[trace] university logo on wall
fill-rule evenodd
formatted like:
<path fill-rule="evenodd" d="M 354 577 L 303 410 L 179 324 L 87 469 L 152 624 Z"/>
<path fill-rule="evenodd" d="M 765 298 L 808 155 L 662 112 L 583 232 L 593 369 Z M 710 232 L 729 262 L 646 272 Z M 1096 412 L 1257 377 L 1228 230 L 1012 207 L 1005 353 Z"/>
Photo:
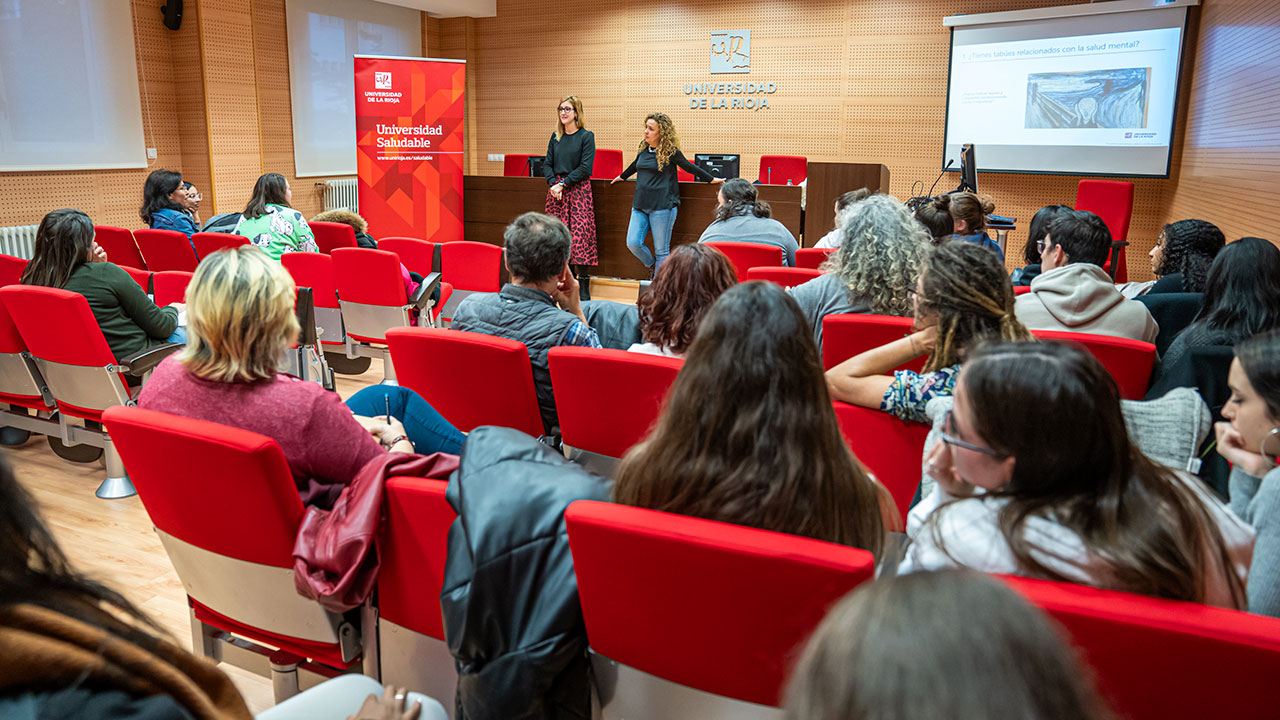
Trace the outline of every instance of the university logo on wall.
<path fill-rule="evenodd" d="M 710 74 L 741 73 L 750 73 L 750 30 L 732 30 L 730 31 L 713 31 L 711 35 Z"/>

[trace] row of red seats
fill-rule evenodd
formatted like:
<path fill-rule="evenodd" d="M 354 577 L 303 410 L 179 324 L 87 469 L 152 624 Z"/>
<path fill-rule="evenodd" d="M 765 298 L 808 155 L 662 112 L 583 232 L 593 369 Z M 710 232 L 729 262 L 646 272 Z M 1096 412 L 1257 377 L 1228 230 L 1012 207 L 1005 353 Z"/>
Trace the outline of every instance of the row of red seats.
<path fill-rule="evenodd" d="M 798 185 L 807 179 L 807 158 L 798 156 L 765 155 L 761 157 L 758 181 L 762 184 L 785 185 L 789 184 Z M 605 149 L 596 149 L 591 179 L 610 180 L 620 175 L 625 166 L 623 152 L 619 150 Z M 538 155 L 526 154 L 504 154 L 503 175 L 507 177 L 525 177 L 529 175 L 529 160 Z M 693 175 L 677 167 L 678 181 L 694 181 Z"/>
<path fill-rule="evenodd" d="M 303 510 L 281 449 L 269 438 L 241 430 L 134 408 L 109 409 L 103 417 L 133 472 L 140 496 L 188 592 L 196 653 L 262 673 L 268 656 L 280 690 L 296 683 L 298 671 L 327 676 L 354 669 L 437 698 L 451 709 L 456 683 L 438 600 L 443 584 L 448 531 L 456 515 L 445 499 L 446 482 L 419 478 L 391 478 L 386 485 L 386 516 L 378 537 L 382 555 L 376 606 L 364 607 L 361 621 L 328 612 L 294 592 L 292 548 Z M 580 501 L 569 506 L 565 519 L 604 718 L 776 717 L 786 677 L 802 643 L 836 599 L 873 576 L 872 558 L 866 551 L 778 533 L 606 503 Z M 1107 701 L 1123 716 L 1135 719 L 1268 716 L 1274 703 L 1268 682 L 1280 669 L 1280 620 L 1230 610 L 1056 583 L 1008 578 L 1016 589 L 1055 618 L 1091 668 Z M 235 513 L 209 513 L 235 497 Z"/>

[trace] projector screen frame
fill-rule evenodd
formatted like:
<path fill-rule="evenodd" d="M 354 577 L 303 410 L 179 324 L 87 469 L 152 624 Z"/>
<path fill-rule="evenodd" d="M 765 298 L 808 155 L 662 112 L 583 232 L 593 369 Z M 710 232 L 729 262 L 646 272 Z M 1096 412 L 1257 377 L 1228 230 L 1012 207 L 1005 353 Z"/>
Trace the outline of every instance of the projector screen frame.
<path fill-rule="evenodd" d="M 1130 12 L 1184 7 L 1184 15 L 1176 73 L 1168 149 L 1163 174 L 1114 172 L 1005 169 L 995 168 L 991 169 L 975 168 L 975 172 L 997 174 L 1062 176 L 1073 177 L 1128 177 L 1150 179 L 1167 179 L 1171 177 L 1172 162 L 1181 107 L 1179 100 L 1183 98 L 1187 80 L 1183 74 L 1188 47 L 1188 28 L 1196 26 L 1191 15 L 1192 9 L 1200 6 L 1202 0 L 1111 0 L 1110 2 L 1081 4 L 989 13 L 945 16 L 942 23 L 949 30 L 946 93 L 942 156 L 940 164 L 943 173 L 960 172 L 960 168 L 947 166 L 948 134 L 951 108 L 952 58 L 955 48 L 955 31 L 957 27 L 999 24 L 1032 20 L 1045 20 L 1093 15 L 1109 15 Z M 962 145 L 971 141 L 964 138 L 956 138 L 956 144 Z"/>

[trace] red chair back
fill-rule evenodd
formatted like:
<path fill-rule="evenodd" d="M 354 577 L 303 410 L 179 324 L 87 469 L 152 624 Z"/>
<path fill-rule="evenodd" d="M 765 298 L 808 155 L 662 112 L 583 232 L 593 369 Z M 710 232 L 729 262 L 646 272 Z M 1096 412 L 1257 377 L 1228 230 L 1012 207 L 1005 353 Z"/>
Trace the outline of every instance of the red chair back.
<path fill-rule="evenodd" d="M 297 286 L 313 288 L 314 302 L 317 307 L 340 308 L 337 297 L 337 281 L 331 256 L 318 253 L 292 252 L 281 255 L 281 263 L 290 274 Z"/>
<path fill-rule="evenodd" d="M 464 290 L 478 292 L 498 292 L 501 288 L 502 248 L 488 243 L 469 241 L 455 241 L 441 244 L 441 264 L 442 280 L 448 282 L 457 290 Z"/>
<path fill-rule="evenodd" d="M 597 149 L 595 155 L 591 178 L 610 180 L 620 175 L 624 167 L 622 150 Z"/>
<path fill-rule="evenodd" d="M 783 266 L 785 255 L 781 248 L 761 243 L 718 241 L 703 243 L 714 248 L 726 255 L 734 266 L 735 272 L 740 281 L 745 281 L 749 268 L 763 266 Z"/>
<path fill-rule="evenodd" d="M 548 358 L 563 442 L 572 447 L 619 459 L 633 446 L 645 438 L 661 413 L 668 392 L 683 364 L 683 360 L 618 350 L 562 346 L 549 349 Z"/>
<path fill-rule="evenodd" d="M 485 424 L 511 427 L 536 437 L 541 436 L 544 431 L 533 382 L 532 370 L 526 346 L 516 341 L 482 334 L 434 328 L 414 327 L 388 329 L 386 339 L 400 385 L 416 391 L 459 430 L 467 432 Z"/>
<path fill-rule="evenodd" d="M 28 260 L 14 256 L 4 254 L 0 254 L 0 286 L 14 285 L 19 283 L 22 274 L 28 264 Z"/>
<path fill-rule="evenodd" d="M 146 263 L 143 267 L 154 272 L 172 270 L 194 272 L 198 261 L 190 239 L 184 233 L 168 230 L 144 229 L 133 232 L 139 250 Z M 107 257 L 114 262 L 110 250 Z"/>
<path fill-rule="evenodd" d="M 425 276 L 436 270 L 436 256 L 440 246 L 436 243 L 414 238 L 402 237 L 389 237 L 378 240 L 378 249 L 397 254 L 401 263 L 409 270 Z"/>
<path fill-rule="evenodd" d="M 1134 202 L 1134 183 L 1126 181 L 1091 179 L 1081 179 L 1078 184 L 1075 209 L 1092 212 L 1096 214 L 1104 221 L 1111 232 L 1113 241 L 1126 241 L 1131 220 Z M 1116 268 L 1112 275 L 1119 284 L 1127 281 L 1127 271 L 1123 247 L 1115 253 Z M 1103 267 L 1110 272 L 1110 260 Z"/>
<path fill-rule="evenodd" d="M 238 247 L 250 244 L 250 240 L 243 236 L 232 233 L 208 232 L 200 232 L 193 234 L 191 239 L 198 256 L 202 259 L 219 250 L 226 248 Z"/>
<path fill-rule="evenodd" d="M 153 288 L 155 303 L 159 306 L 164 306 L 176 302 L 181 303 L 185 302 L 185 295 L 187 287 L 193 277 L 193 273 L 176 271 L 166 271 L 155 273 L 152 277 Z"/>
<path fill-rule="evenodd" d="M 155 273 L 145 270 L 129 267 L 122 267 L 130 276 L 145 292 L 149 294 L 153 292 L 152 280 Z M 178 271 L 166 271 L 169 272 L 180 272 Z"/>
<path fill-rule="evenodd" d="M 378 580 L 380 618 L 436 639 L 445 640 L 439 596 L 443 585 L 448 531 L 457 514 L 445 499 L 446 482 L 427 478 L 395 477 L 386 481 L 385 519 L 379 526 L 379 543 L 382 554 Z"/>
<path fill-rule="evenodd" d="M 802 156 L 765 155 L 761 157 L 758 181 L 762 184 L 781 185 L 791 184 L 798 185 L 807 178 L 807 158 Z"/>
<path fill-rule="evenodd" d="M 530 176 L 529 160 L 534 155 L 524 154 L 505 154 L 503 157 L 503 176 L 508 177 L 526 177 Z"/>
<path fill-rule="evenodd" d="M 0 301 L 0 362 L 3 366 L 0 370 L 0 402 L 14 404 L 38 410 L 45 410 L 49 409 L 21 355 L 29 350 L 27 346 L 4 304 Z"/>
<path fill-rule="evenodd" d="M 1032 334 L 1041 341 L 1053 341 L 1074 343 L 1082 346 L 1097 358 L 1117 382 L 1122 399 L 1142 399 L 1146 395 L 1156 354 L 1156 348 L 1154 344 L 1136 340 L 1098 334 L 1040 330 L 1031 330 Z"/>
<path fill-rule="evenodd" d="M 695 177 L 681 167 L 677 165 L 677 176 L 678 182 L 692 182 L 696 181 Z"/>
<path fill-rule="evenodd" d="M 358 248 L 355 231 L 351 226 L 342 223 L 326 222 L 312 222 L 308 224 L 313 234 L 320 253 L 329 254 L 333 250 L 339 248 Z"/>
<path fill-rule="evenodd" d="M 823 318 L 822 352 L 824 369 L 829 369 L 858 354 L 899 339 L 910 332 L 914 322 L 913 318 L 868 314 L 830 314 Z M 907 362 L 894 369 L 921 371 L 927 358 L 921 357 Z"/>
<path fill-rule="evenodd" d="M 804 283 L 821 276 L 821 272 L 815 269 L 780 266 L 759 266 L 748 268 L 746 280 L 757 280 L 773 282 L 785 288 L 793 287 Z"/>
<path fill-rule="evenodd" d="M 1030 292 L 1030 286 L 1028 285 L 1023 286 L 1014 286 L 1013 291 L 1015 296 L 1019 296 Z"/>
<path fill-rule="evenodd" d="M 838 401 L 833 401 L 834 410 L 846 443 L 857 458 L 891 492 L 905 525 L 906 517 L 921 477 L 923 448 L 931 426 L 922 423 L 906 422 L 884 411 L 855 406 Z"/>
<path fill-rule="evenodd" d="M 147 266 L 139 250 L 132 232 L 125 228 L 94 225 L 95 240 L 98 244 L 107 254 L 108 260 L 122 267 L 133 267 L 146 270 Z"/>
<path fill-rule="evenodd" d="M 835 252 L 835 248 L 800 248 L 795 252 L 796 267 L 817 269 L 829 258 L 831 254 Z"/>
<path fill-rule="evenodd" d="M 1018 592 L 1055 618 L 1092 668 L 1103 696 L 1119 716 L 1137 720 L 1166 720 L 1170 718 L 1230 718 L 1269 717 L 1275 715 L 1275 697 L 1271 684 L 1280 672 L 1280 620 L 1250 613 L 1071 584 L 1019 578 L 1003 578 Z"/>
<path fill-rule="evenodd" d="M 769 706 L 778 706 L 787 675 L 804 642 L 835 601 L 874 575 L 872 554 L 859 549 L 752 528 L 603 502 L 577 501 L 566 510 L 565 519 L 585 623 L 592 648 L 610 659 L 663 679 L 717 695 Z"/>
<path fill-rule="evenodd" d="M 400 260 L 394 252 L 361 248 L 337 248 L 330 254 L 334 268 L 338 294 L 341 300 L 369 305 L 404 306 L 407 300 L 400 270 Z"/>

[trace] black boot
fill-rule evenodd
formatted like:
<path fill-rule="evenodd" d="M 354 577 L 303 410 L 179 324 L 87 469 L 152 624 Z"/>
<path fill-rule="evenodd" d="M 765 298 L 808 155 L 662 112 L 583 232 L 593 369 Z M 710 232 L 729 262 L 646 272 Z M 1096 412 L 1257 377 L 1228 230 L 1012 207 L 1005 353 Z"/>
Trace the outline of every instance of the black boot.
<path fill-rule="evenodd" d="M 590 281 L 590 276 L 584 268 L 578 276 L 578 280 L 580 288 L 580 300 L 591 300 L 589 291 Z"/>

